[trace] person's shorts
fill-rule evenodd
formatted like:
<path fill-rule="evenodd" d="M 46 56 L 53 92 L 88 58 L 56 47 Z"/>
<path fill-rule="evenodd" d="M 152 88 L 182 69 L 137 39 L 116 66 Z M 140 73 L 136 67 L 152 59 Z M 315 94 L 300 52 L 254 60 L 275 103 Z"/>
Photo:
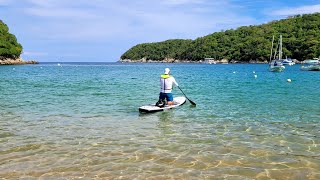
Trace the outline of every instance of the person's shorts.
<path fill-rule="evenodd" d="M 163 100 L 166 99 L 168 101 L 173 101 L 173 97 L 172 93 L 164 93 L 160 92 L 159 99 Z"/>

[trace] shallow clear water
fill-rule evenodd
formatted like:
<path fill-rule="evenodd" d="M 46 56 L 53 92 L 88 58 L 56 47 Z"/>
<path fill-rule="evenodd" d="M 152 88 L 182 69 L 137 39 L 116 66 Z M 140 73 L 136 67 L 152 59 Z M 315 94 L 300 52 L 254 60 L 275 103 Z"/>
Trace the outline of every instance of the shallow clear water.
<path fill-rule="evenodd" d="M 106 63 L 62 63 L 59 67 L 55 62 L 36 65 L 10 66 L 0 66 L 0 177 L 9 179 L 14 178 L 68 178 L 147 179 L 320 179 L 320 98 L 319 94 L 320 84 L 320 72 L 299 71 L 299 65 L 289 66 L 281 73 L 272 73 L 267 70 L 267 65 L 239 64 L 229 65 L 179 64 L 128 64 Z M 159 89 L 159 77 L 165 67 L 169 67 L 183 91 L 197 106 L 193 107 L 188 103 L 176 109 L 152 114 L 139 114 L 137 107 L 156 102 Z M 173 90 L 176 97 L 183 95 L 177 88 Z M 290 78 L 292 82 L 286 82 Z"/>

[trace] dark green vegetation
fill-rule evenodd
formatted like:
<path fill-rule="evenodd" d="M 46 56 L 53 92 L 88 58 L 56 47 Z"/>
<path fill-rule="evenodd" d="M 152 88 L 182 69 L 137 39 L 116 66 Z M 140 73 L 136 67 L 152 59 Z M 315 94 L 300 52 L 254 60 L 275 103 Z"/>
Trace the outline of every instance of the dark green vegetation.
<path fill-rule="evenodd" d="M 319 57 L 320 53 L 320 13 L 314 14 L 298 15 L 277 21 L 273 21 L 269 23 L 256 26 L 246 26 L 240 27 L 235 30 L 232 29 L 221 32 L 216 32 L 212 34 L 192 40 L 181 40 L 177 39 L 154 43 L 147 43 L 136 45 L 130 49 L 121 56 L 121 59 L 139 60 L 143 58 L 147 60 L 152 60 L 161 61 L 167 59 L 172 59 L 198 61 L 208 57 L 217 59 L 238 60 L 236 61 L 246 62 L 250 60 L 265 61 L 269 60 L 272 37 L 275 36 L 275 42 L 277 42 L 280 35 L 283 35 L 283 56 L 295 59 L 302 60 L 310 58 Z"/>
<path fill-rule="evenodd" d="M 0 59 L 4 59 L 9 58 L 14 59 L 19 58 L 22 51 L 22 47 L 21 44 L 18 43 L 16 38 L 14 34 L 9 33 L 9 29 L 7 25 L 5 24 L 0 20 Z"/>

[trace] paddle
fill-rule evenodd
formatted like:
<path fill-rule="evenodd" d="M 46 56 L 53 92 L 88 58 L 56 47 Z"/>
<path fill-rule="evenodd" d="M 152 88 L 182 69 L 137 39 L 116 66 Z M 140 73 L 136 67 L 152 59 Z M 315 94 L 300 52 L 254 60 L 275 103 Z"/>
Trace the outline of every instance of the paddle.
<path fill-rule="evenodd" d="M 177 86 L 184 95 L 189 101 L 192 105 L 196 106 L 196 103 L 195 103 L 188 98 L 179 86 Z"/>

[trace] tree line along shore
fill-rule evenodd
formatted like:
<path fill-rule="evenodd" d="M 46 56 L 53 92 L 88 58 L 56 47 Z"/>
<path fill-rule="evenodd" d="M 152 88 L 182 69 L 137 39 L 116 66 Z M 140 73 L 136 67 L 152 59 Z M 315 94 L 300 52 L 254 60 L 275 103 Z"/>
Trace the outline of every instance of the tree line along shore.
<path fill-rule="evenodd" d="M 248 26 L 243 26 L 236 29 L 232 29 L 213 33 L 203 37 L 196 38 L 195 40 L 187 39 L 172 39 L 161 42 L 145 43 L 139 44 L 134 46 L 121 55 L 119 62 L 199 62 L 204 62 L 206 58 L 214 59 L 217 63 L 267 63 L 269 60 L 273 35 L 276 43 L 281 34 L 283 38 L 283 58 L 287 57 L 293 59 L 298 63 L 303 60 L 316 58 L 320 56 L 320 13 L 308 14 L 292 16 L 285 19 L 270 22 L 265 24 Z"/>
<path fill-rule="evenodd" d="M 16 36 L 10 33 L 8 27 L 4 22 L 0 20 L 0 65 L 6 65 L 25 64 L 38 64 L 38 62 L 34 60 L 30 60 L 26 61 L 24 60 L 20 57 L 23 49 L 22 45 L 18 42 Z"/>

